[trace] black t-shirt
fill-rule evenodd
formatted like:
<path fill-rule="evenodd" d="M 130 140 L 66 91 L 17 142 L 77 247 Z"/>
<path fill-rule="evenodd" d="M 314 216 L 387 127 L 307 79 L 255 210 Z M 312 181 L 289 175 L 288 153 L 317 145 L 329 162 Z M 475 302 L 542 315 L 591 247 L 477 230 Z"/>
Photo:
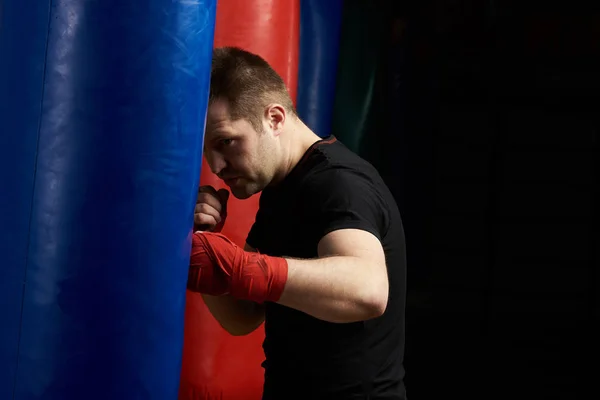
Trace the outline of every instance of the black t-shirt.
<path fill-rule="evenodd" d="M 348 228 L 363 229 L 379 238 L 385 251 L 389 281 L 388 305 L 384 314 L 376 319 L 352 323 L 330 323 L 293 309 L 274 303 L 266 303 L 264 352 L 265 383 L 263 399 L 268 400 L 359 400 L 396 400 L 405 399 L 403 362 L 406 278 L 405 243 L 402 221 L 394 198 L 373 166 L 353 153 L 332 136 L 314 144 L 288 176 L 276 186 L 266 188 L 262 193 L 255 222 L 248 236 L 248 244 L 264 254 L 308 259 L 317 257 L 317 244 L 323 236 L 335 230 Z"/>

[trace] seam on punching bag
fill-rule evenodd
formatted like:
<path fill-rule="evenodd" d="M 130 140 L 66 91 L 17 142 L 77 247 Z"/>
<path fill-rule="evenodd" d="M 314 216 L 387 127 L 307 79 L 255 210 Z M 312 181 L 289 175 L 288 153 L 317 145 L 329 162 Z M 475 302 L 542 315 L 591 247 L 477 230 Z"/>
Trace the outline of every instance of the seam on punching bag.
<path fill-rule="evenodd" d="M 48 50 L 49 44 L 50 18 L 52 11 L 52 6 L 53 0 L 48 0 L 47 27 L 43 61 L 42 80 L 40 91 L 41 93 L 39 107 L 39 112 L 37 132 L 36 148 L 34 162 L 34 167 L 31 191 L 32 198 L 34 197 L 39 153 L 40 134 L 42 119 L 44 97 Z M 29 253 L 31 238 L 31 229 L 34 204 L 32 200 L 29 213 L 29 225 L 27 231 L 27 242 L 25 256 L 25 264 L 23 280 L 21 307 L 19 319 L 19 330 L 17 346 L 17 357 L 15 365 L 15 377 L 13 385 L 13 390 L 12 399 L 15 400 L 16 390 L 19 375 L 18 373 L 19 367 L 21 336 L 23 315 L 25 298 L 26 282 L 29 259 Z"/>

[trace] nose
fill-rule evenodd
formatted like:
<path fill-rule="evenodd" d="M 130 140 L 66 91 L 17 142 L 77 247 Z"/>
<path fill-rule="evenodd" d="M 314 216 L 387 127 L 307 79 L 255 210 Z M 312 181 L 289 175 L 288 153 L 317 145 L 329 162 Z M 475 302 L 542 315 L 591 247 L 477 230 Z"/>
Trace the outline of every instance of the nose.
<path fill-rule="evenodd" d="M 208 164 L 212 172 L 217 175 L 225 168 L 227 164 L 223 156 L 218 152 L 205 149 L 204 154 L 206 158 Z"/>

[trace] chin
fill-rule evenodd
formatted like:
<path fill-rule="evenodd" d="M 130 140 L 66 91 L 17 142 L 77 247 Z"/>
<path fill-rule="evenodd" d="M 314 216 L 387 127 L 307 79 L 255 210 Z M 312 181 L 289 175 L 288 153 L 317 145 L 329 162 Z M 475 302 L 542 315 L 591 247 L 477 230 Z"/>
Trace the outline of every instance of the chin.
<path fill-rule="evenodd" d="M 244 187 L 230 187 L 231 192 L 234 197 L 238 199 L 243 200 L 249 198 L 255 194 L 256 192 L 248 190 L 248 188 Z"/>
<path fill-rule="evenodd" d="M 229 187 L 232 195 L 238 199 L 242 200 L 247 199 L 256 194 L 260 192 L 263 188 L 257 184 L 253 182 L 254 183 L 248 183 L 241 185 L 235 185 Z"/>

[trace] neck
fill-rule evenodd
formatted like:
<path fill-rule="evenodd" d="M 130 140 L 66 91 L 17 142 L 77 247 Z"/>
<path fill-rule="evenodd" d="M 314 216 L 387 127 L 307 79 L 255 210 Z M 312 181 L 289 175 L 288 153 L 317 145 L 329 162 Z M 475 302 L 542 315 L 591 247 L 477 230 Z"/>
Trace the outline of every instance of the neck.
<path fill-rule="evenodd" d="M 300 119 L 296 118 L 289 131 L 282 135 L 283 157 L 282 167 L 276 176 L 275 183 L 282 181 L 296 166 L 300 162 L 304 155 L 313 144 L 321 139 L 321 138 L 309 129 Z"/>

